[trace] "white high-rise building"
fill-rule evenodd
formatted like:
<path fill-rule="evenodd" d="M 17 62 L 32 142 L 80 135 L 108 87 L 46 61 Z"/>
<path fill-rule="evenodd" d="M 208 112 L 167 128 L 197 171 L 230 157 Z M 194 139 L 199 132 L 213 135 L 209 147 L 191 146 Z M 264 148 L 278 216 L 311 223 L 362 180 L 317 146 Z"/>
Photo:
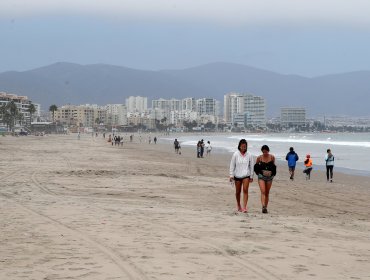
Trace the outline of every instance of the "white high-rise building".
<path fill-rule="evenodd" d="M 186 98 L 182 99 L 182 105 L 181 110 L 194 111 L 196 111 L 196 102 L 195 98 L 189 97 L 190 98 Z"/>
<path fill-rule="evenodd" d="M 196 100 L 197 112 L 199 116 L 208 115 L 214 116 L 218 116 L 219 112 L 219 101 L 215 100 L 217 99 L 209 98 L 204 98 Z"/>
<path fill-rule="evenodd" d="M 142 113 L 146 111 L 147 111 L 147 97 L 135 96 L 131 96 L 127 98 L 126 99 L 126 104 L 127 112 L 130 113 Z"/>
<path fill-rule="evenodd" d="M 250 95 L 251 94 L 247 94 L 243 96 L 244 102 L 244 106 L 243 111 L 245 114 L 246 112 L 248 117 L 246 118 L 247 122 L 245 125 L 246 127 L 250 126 L 257 127 L 265 127 L 266 125 L 266 105 L 265 100 L 263 97 Z"/>
<path fill-rule="evenodd" d="M 168 120 L 172 119 L 171 118 L 171 111 L 180 111 L 182 107 L 182 101 L 178 99 L 163 99 L 161 98 L 157 100 L 152 100 L 152 110 L 160 110 L 162 113 L 163 117 L 164 117 Z"/>
<path fill-rule="evenodd" d="M 256 96 L 251 94 L 229 93 L 224 96 L 224 114 L 225 122 L 233 124 L 236 123 L 240 126 L 243 126 L 244 121 L 244 127 L 252 126 L 253 127 L 266 127 L 266 103 L 264 97 Z"/>
<path fill-rule="evenodd" d="M 152 109 L 161 109 L 168 112 L 172 111 L 181 110 L 182 108 L 182 101 L 178 99 L 163 99 L 161 98 L 157 100 L 152 100 Z"/>
<path fill-rule="evenodd" d="M 231 123 L 233 119 L 233 115 L 238 113 L 242 113 L 244 104 L 242 99 L 243 95 L 239 93 L 235 93 L 234 92 L 224 95 L 224 119 L 226 123 Z"/>
<path fill-rule="evenodd" d="M 127 113 L 127 109 L 125 105 L 123 104 L 110 104 L 106 105 L 106 121 L 108 125 L 126 125 L 128 124 Z"/>

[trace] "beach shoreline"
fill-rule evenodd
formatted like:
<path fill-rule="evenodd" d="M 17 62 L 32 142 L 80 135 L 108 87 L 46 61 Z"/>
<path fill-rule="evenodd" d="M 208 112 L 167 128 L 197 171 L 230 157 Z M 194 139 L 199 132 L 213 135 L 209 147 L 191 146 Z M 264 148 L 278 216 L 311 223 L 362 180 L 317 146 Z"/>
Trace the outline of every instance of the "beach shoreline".
<path fill-rule="evenodd" d="M 288 133 L 284 134 L 280 133 L 260 133 L 259 135 L 271 136 L 270 137 L 261 139 L 255 141 L 256 133 L 252 133 L 250 134 L 240 134 L 240 138 L 245 138 L 252 146 L 250 151 L 254 156 L 258 156 L 260 152 L 259 148 L 262 144 L 266 144 L 270 146 L 271 153 L 275 154 L 277 162 L 281 164 L 286 165 L 285 156 L 290 146 L 296 147 L 298 145 L 298 153 L 300 158 L 297 164 L 297 169 L 304 169 L 303 161 L 307 153 L 311 154 L 315 170 L 325 171 L 326 169 L 324 159 L 327 147 L 331 147 L 336 144 L 325 143 L 318 154 L 317 148 L 312 151 L 312 144 L 306 143 L 291 143 L 287 142 L 284 144 L 273 142 L 277 139 L 272 138 L 272 142 L 268 140 L 272 136 L 283 136 L 288 140 L 291 138 L 295 139 L 298 133 Z M 237 144 L 235 139 L 239 137 L 238 133 L 220 133 L 222 134 L 212 133 L 205 134 L 197 133 L 179 133 L 169 136 L 163 136 L 162 140 L 171 143 L 175 138 L 179 138 L 183 145 L 189 147 L 193 146 L 195 150 L 197 140 L 189 141 L 189 139 L 203 139 L 206 141 L 210 140 L 213 145 L 213 153 L 226 153 L 231 155 L 236 149 Z M 343 150 L 338 151 L 334 148 L 338 154 L 335 154 L 337 161 L 335 164 L 335 171 L 349 175 L 362 176 L 370 177 L 370 170 L 367 163 L 367 149 L 359 151 L 355 151 L 353 156 L 348 157 L 348 151 L 342 154 Z M 353 135 L 353 133 L 338 133 L 338 135 Z M 303 139 L 306 139 L 307 133 L 300 133 L 303 137 Z M 232 141 L 224 142 L 227 139 L 234 139 L 233 144 Z M 281 150 L 282 145 L 286 150 Z M 215 147 L 215 143 L 220 145 L 216 146 Z M 218 142 L 222 139 L 222 143 Z M 275 151 L 277 147 L 279 151 Z M 361 166 L 357 164 L 361 162 Z M 193 143 L 189 144 L 189 142 L 195 142 Z M 332 136 L 330 133 L 328 136 Z M 184 144 L 184 139 L 186 139 Z"/>
<path fill-rule="evenodd" d="M 247 215 L 236 212 L 234 192 L 228 181 L 228 168 L 232 154 L 212 152 L 210 157 L 197 158 L 193 147 L 182 147 L 181 156 L 175 153 L 172 143 L 149 144 L 146 137 L 161 135 L 144 134 L 141 144 L 136 134 L 132 142 L 125 141 L 123 146 L 113 146 L 100 136 L 82 135 L 79 141 L 76 135 L 55 135 L 0 138 L 1 169 L 0 212 L 0 244 L 0 279 L 150 279 L 272 279 L 367 279 L 369 275 L 370 249 L 368 233 L 370 229 L 369 213 L 370 183 L 366 177 L 349 175 L 335 170 L 334 183 L 327 183 L 324 171 L 314 170 L 311 180 L 306 181 L 299 169 L 294 181 L 290 181 L 286 165 L 279 162 L 270 197 L 269 214 L 261 214 L 260 192 L 256 180 L 251 184 Z"/>

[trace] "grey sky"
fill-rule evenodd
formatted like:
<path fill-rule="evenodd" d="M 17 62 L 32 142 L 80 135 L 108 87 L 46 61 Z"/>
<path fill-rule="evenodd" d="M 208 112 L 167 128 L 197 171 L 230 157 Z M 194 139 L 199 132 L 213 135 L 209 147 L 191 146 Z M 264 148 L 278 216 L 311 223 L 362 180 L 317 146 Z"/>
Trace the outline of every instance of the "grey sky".
<path fill-rule="evenodd" d="M 184 68 L 217 61 L 234 62 L 253 66 L 284 73 L 312 76 L 330 73 L 370 69 L 370 16 L 370 1 L 360 0 L 213 0 L 104 0 L 1 0 L 0 5 L 0 33 L 2 37 L 0 48 L 0 72 L 11 70 L 25 70 L 61 61 L 74 62 L 83 64 L 106 63 L 144 69 Z"/>

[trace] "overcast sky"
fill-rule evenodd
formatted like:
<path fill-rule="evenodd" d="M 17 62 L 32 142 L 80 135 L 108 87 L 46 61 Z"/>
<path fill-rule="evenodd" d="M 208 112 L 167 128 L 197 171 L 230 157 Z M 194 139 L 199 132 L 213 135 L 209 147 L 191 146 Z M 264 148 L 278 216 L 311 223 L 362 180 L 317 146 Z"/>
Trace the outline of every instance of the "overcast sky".
<path fill-rule="evenodd" d="M 233 62 L 257 67 L 282 73 L 309 76 L 360 70 L 370 70 L 370 0 L 103 0 L 0 0 L 0 72 L 12 70 L 22 71 L 62 61 L 84 64 L 104 63 L 151 70 L 164 69 L 179 69 L 214 62 Z"/>

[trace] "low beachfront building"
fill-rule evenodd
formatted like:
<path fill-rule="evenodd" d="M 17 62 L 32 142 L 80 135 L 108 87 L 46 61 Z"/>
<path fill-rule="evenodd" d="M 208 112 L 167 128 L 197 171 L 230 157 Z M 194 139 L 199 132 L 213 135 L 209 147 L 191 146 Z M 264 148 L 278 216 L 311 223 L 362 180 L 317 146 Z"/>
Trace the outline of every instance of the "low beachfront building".
<path fill-rule="evenodd" d="M 280 123 L 282 127 L 286 128 L 290 128 L 304 126 L 306 125 L 306 109 L 301 107 L 282 107 L 281 110 L 280 119 Z"/>
<path fill-rule="evenodd" d="M 32 104 L 31 100 L 29 100 L 27 96 L 21 96 L 4 92 L 0 92 L 0 107 L 5 106 L 10 102 L 14 102 L 14 103 L 22 117 L 17 119 L 16 124 L 14 125 L 22 127 L 26 125 L 30 125 L 31 121 L 31 116 L 29 111 L 29 107 L 31 103 Z M 6 125 L 6 122 L 2 113 L 0 111 L 0 124 L 5 125 Z M 35 108 L 36 111 L 33 116 L 39 116 L 40 108 L 38 104 Z"/>
<path fill-rule="evenodd" d="M 109 104 L 105 106 L 102 106 L 86 104 L 87 105 L 64 105 L 58 108 L 54 113 L 55 121 L 63 125 L 71 127 L 94 127 L 101 124 L 114 126 L 118 126 L 127 125 L 127 113 L 125 105 L 121 104 Z"/>

